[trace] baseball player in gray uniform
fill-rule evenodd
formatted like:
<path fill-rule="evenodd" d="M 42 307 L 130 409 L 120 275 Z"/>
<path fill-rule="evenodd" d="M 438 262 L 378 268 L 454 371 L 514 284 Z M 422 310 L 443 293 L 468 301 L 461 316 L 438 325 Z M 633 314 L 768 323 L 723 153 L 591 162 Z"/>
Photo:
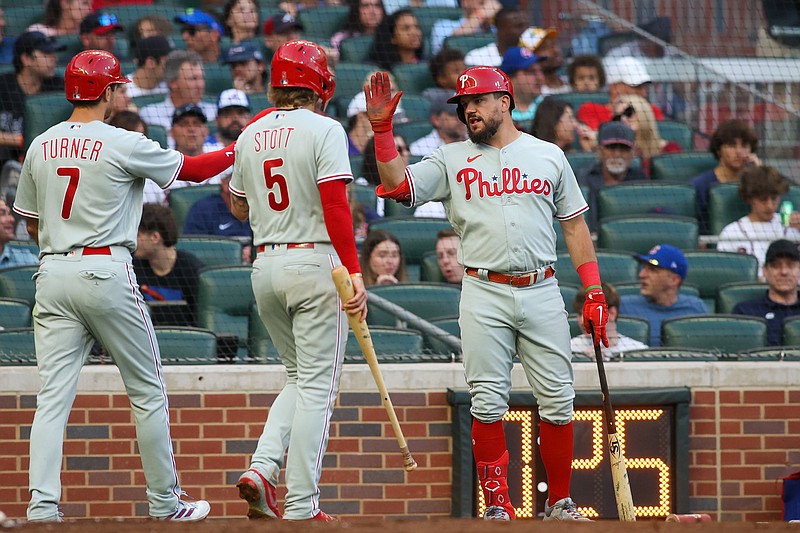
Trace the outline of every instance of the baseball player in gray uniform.
<path fill-rule="evenodd" d="M 597 342 L 604 341 L 607 312 L 589 229 L 581 215 L 588 208 L 565 156 L 559 148 L 515 129 L 510 115 L 514 107 L 513 86 L 505 74 L 494 67 L 471 67 L 460 75 L 456 94 L 449 99 L 468 128 L 469 140 L 442 146 L 421 162 L 405 167 L 397 153 L 392 135 L 392 115 L 401 95 L 391 96 L 386 73 L 375 74 L 365 88 L 381 182 L 377 194 L 413 206 L 430 201 L 442 201 L 452 226 L 460 238 L 458 262 L 465 266 L 459 319 L 463 342 L 465 372 L 471 395 L 473 451 L 486 505 L 485 520 L 514 520 L 516 511 L 508 496 L 507 476 L 509 459 L 501 420 L 508 408 L 512 359 L 516 352 L 538 402 L 540 420 L 540 451 L 550 485 L 544 520 L 587 520 L 569 496 L 573 442 L 572 418 L 574 393 L 567 314 L 554 273 L 556 235 L 552 227 L 553 217 L 561 223 L 571 258 L 586 289 L 585 321 L 593 326 Z"/>
<path fill-rule="evenodd" d="M 150 317 L 131 266 L 131 255 L 136 247 L 145 176 L 166 189 L 175 179 L 202 181 L 232 165 L 233 146 L 193 158 L 165 149 L 142 135 L 104 124 L 113 106 L 118 85 L 130 82 L 121 75 L 118 58 L 105 51 L 91 50 L 78 53 L 65 68 L 66 97 L 75 107 L 69 119 L 50 128 L 32 141 L 23 165 L 13 210 L 27 218 L 28 233 L 39 243 L 41 264 L 36 275 L 36 303 L 33 314 L 37 363 L 42 384 L 30 436 L 30 501 L 26 516 L 32 521 L 60 521 L 61 470 L 64 432 L 75 396 L 79 373 L 96 339 L 103 344 L 119 369 L 134 412 L 139 447 L 146 482 L 150 516 L 183 522 L 204 519 L 211 508 L 206 501 L 183 502 L 171 443 L 167 397 L 158 346 Z"/>
<path fill-rule="evenodd" d="M 334 519 L 319 508 L 319 479 L 329 436 L 330 420 L 337 394 L 349 323 L 341 309 L 366 319 L 366 293 L 361 277 L 345 185 L 353 179 L 349 164 L 345 131 L 337 121 L 314 112 L 334 95 L 335 84 L 323 50 L 313 42 L 298 40 L 282 44 L 272 59 L 269 100 L 277 106 L 261 113 L 240 135 L 236 149 L 236 162 L 230 184 L 232 213 L 241 220 L 250 218 L 257 254 L 253 267 L 252 280 L 258 311 L 287 370 L 288 381 L 273 404 L 248 471 L 242 474 L 237 483 L 240 497 L 249 502 L 248 518 L 280 518 L 275 489 L 287 449 L 286 470 L 287 491 L 283 519 L 330 521 Z M 341 304 L 330 273 L 341 261 L 349 270 L 355 290 L 355 297 Z"/>

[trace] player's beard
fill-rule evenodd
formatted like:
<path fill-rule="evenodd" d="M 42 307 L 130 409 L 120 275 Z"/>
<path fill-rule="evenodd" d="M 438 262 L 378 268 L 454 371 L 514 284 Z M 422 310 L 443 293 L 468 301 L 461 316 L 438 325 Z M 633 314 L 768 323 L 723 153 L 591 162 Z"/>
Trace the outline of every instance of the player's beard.
<path fill-rule="evenodd" d="M 478 131 L 474 131 L 468 126 L 468 134 L 471 141 L 476 144 L 483 143 L 487 143 L 498 131 L 502 122 L 502 118 L 487 118 L 482 119 L 484 126 L 482 130 Z"/>

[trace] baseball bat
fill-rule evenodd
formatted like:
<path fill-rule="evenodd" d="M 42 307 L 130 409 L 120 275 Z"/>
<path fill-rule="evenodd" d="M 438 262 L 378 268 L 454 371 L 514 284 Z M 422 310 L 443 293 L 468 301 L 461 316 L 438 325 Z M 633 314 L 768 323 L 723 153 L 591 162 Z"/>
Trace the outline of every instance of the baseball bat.
<path fill-rule="evenodd" d="M 404 469 L 410 471 L 416 469 L 417 465 L 410 452 L 385 385 L 379 365 L 368 326 L 365 321 L 361 321 L 359 316 L 346 313 L 350 325 L 354 333 L 375 381 L 384 407 L 388 415 L 403 457 Z M 332 277 L 340 298 L 344 302 L 353 297 L 354 290 L 348 270 L 343 266 L 338 266 L 332 270 Z"/>
<path fill-rule="evenodd" d="M 609 445 L 609 456 L 612 474 L 614 492 L 620 522 L 635 522 L 636 520 L 630 485 L 625 459 L 617 433 L 614 417 L 614 413 L 610 398 L 601 350 L 599 343 L 595 341 L 595 335 L 593 328 L 591 330 L 599 376 Z"/>

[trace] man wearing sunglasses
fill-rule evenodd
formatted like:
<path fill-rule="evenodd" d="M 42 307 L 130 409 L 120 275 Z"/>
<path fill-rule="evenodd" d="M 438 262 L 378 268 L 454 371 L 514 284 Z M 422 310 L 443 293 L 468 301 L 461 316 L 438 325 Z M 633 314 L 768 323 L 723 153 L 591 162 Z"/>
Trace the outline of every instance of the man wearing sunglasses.
<path fill-rule="evenodd" d="M 84 50 L 102 50 L 114 53 L 116 42 L 116 37 L 115 32 L 124 30 L 115 15 L 100 11 L 97 11 L 90 14 L 81 21 L 79 28 L 81 44 Z"/>
<path fill-rule="evenodd" d="M 182 24 L 181 34 L 188 50 L 196 52 L 205 64 L 219 62 L 221 53 L 220 43 L 224 30 L 220 23 L 212 16 L 198 9 L 190 8 L 183 14 L 175 18 L 175 22 Z"/>

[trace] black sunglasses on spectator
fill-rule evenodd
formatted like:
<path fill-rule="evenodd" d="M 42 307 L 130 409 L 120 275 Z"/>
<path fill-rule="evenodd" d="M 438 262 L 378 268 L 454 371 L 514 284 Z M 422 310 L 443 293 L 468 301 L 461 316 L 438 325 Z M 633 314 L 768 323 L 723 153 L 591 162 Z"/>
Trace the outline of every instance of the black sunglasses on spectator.
<path fill-rule="evenodd" d="M 622 117 L 631 118 L 635 114 L 635 110 L 633 106 L 629 104 L 621 113 L 616 114 L 612 117 L 612 121 L 621 121 Z"/>

